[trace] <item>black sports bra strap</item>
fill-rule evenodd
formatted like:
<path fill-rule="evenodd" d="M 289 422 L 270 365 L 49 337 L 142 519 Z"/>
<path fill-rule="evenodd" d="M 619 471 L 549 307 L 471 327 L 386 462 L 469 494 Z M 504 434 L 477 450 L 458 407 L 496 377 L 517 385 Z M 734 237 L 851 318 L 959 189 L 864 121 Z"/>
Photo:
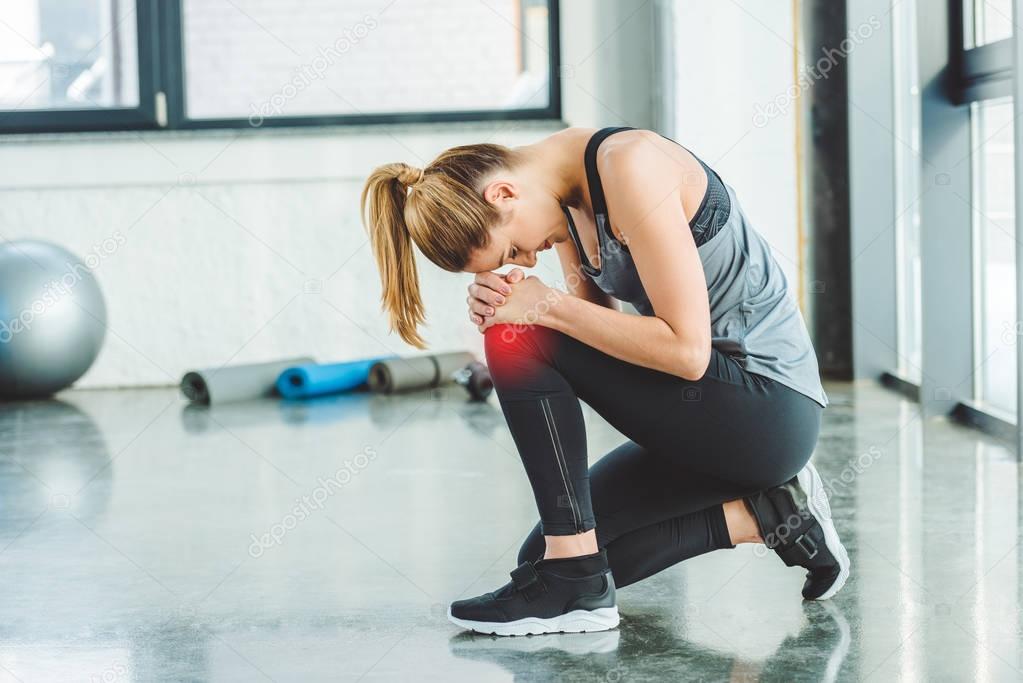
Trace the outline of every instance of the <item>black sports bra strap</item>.
<path fill-rule="evenodd" d="M 707 178 L 707 187 L 698 209 L 688 222 L 698 246 L 710 240 L 718 231 L 731 212 L 730 198 L 723 182 L 718 174 L 700 158 L 681 144 L 662 135 L 661 137 L 683 148 L 695 158 L 704 170 Z M 618 132 L 636 129 L 632 127 L 604 127 L 592 135 L 586 146 L 584 157 L 584 165 L 594 218 L 597 229 L 598 247 L 602 250 L 605 237 L 614 242 L 618 241 L 612 229 L 604 193 L 596 161 L 599 145 L 608 137 Z M 565 212 L 585 267 L 586 258 L 570 215 L 566 208 Z M 620 245 L 625 252 L 629 251 L 625 244 Z M 594 269 L 593 274 L 599 274 L 600 270 Z"/>
<path fill-rule="evenodd" d="M 614 133 L 635 129 L 631 127 L 605 127 L 593 134 L 587 144 L 584 157 L 584 161 L 593 212 L 595 217 L 599 214 L 607 217 L 607 206 L 597 167 L 596 159 L 597 151 L 601 142 Z"/>
<path fill-rule="evenodd" d="M 597 223 L 601 222 L 597 215 L 603 215 L 609 239 L 616 240 L 610 225 L 605 196 L 597 167 L 596 159 L 597 151 L 601 142 L 611 135 L 626 130 L 636 130 L 632 127 L 605 127 L 593 134 L 586 147 L 584 158 L 584 163 L 594 216 Z M 699 157 L 686 147 L 662 134 L 661 137 L 684 149 L 695 158 L 704 170 L 707 178 L 708 188 L 703 197 L 700 206 L 689 221 L 689 229 L 695 229 L 705 221 L 709 199 L 722 204 L 726 207 L 723 213 L 726 219 L 730 211 L 730 202 L 722 180 L 718 174 Z"/>

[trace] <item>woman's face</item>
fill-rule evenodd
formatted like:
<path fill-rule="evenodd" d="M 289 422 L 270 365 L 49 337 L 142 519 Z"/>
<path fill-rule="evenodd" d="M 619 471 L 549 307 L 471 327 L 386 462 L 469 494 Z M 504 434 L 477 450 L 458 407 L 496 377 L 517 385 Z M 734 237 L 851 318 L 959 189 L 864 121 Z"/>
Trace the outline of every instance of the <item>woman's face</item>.
<path fill-rule="evenodd" d="M 565 225 L 565 217 L 558 201 L 541 187 L 521 178 L 498 179 L 488 184 L 484 191 L 484 198 L 496 207 L 501 217 L 499 223 L 490 229 L 490 242 L 486 247 L 474 251 L 465 270 L 474 273 L 497 270 L 506 265 L 514 265 L 531 268 L 536 265 L 539 253 L 551 248 L 555 243 L 563 241 L 568 237 Z"/>

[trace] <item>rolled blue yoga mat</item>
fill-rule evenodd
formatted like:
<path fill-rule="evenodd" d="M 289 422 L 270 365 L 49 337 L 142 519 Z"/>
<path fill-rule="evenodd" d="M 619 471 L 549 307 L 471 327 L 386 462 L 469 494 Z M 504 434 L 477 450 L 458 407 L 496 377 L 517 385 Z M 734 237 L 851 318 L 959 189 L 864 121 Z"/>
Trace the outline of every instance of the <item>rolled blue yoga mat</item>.
<path fill-rule="evenodd" d="M 351 390 L 366 383 L 372 366 L 381 360 L 393 357 L 387 357 L 332 364 L 318 364 L 310 363 L 288 368 L 279 375 L 276 385 L 278 391 L 285 399 L 300 399 L 339 393 Z"/>

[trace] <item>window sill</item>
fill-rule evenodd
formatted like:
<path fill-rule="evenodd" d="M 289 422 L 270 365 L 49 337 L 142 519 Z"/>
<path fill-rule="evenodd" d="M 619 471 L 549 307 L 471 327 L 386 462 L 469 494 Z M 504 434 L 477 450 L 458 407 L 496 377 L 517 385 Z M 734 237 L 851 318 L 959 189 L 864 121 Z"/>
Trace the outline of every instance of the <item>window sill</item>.
<path fill-rule="evenodd" d="M 1017 440 L 1017 427 L 1014 419 L 1002 411 L 973 403 L 961 402 L 954 407 L 949 416 L 955 422 L 977 429 L 993 437 L 1009 444 L 1014 448 Z"/>
<path fill-rule="evenodd" d="M 882 385 L 894 391 L 915 402 L 919 402 L 920 390 L 919 384 L 891 373 L 883 372 L 879 379 Z"/>
<path fill-rule="evenodd" d="M 399 161 L 423 166 L 444 148 L 467 143 L 489 141 L 510 145 L 528 144 L 567 125 L 562 120 L 510 121 L 359 125 L 294 128 L 226 129 L 53 133 L 0 136 L 0 146 L 6 163 L 0 165 L 0 190 L 41 190 L 110 187 L 152 187 L 164 189 L 175 186 L 304 181 L 328 182 L 361 180 L 377 165 Z"/>
<path fill-rule="evenodd" d="M 449 132 L 453 130 L 471 131 L 475 130 L 491 132 L 496 128 L 512 131 L 525 130 L 558 130 L 568 127 L 569 123 L 557 118 L 547 119 L 489 120 L 435 122 L 359 124 L 310 126 L 267 126 L 158 129 L 94 131 L 14 133 L 0 133 L 0 145 L 31 144 L 50 144 L 58 142 L 134 141 L 141 139 L 152 141 L 189 140 L 200 138 L 227 139 L 240 137 L 267 138 L 308 138 L 379 135 L 419 134 L 435 132 Z"/>

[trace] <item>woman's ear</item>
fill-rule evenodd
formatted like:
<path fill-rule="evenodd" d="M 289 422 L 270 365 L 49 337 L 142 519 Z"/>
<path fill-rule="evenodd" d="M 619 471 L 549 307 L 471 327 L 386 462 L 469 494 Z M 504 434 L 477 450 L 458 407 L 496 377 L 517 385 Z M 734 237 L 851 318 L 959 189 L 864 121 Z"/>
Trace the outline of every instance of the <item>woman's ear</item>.
<path fill-rule="evenodd" d="M 517 196 L 517 190 L 513 184 L 504 180 L 495 180 L 486 186 L 483 193 L 484 199 L 489 202 L 496 205 L 506 200 L 513 199 Z"/>

